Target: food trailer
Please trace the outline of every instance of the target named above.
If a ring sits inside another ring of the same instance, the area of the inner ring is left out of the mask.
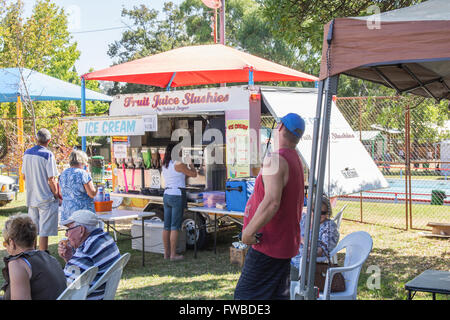
[[[188,177],[186,182],[187,208],[201,206],[226,208],[225,190],[227,179],[251,178],[258,174],[262,157],[261,144],[267,142],[267,130],[262,126],[262,122],[268,123],[274,120],[267,110],[262,108],[260,88],[253,86],[233,86],[188,90],[116,95],[109,108],[109,117],[87,117],[79,120],[78,136],[111,136],[112,180],[113,188],[112,199],[121,199],[114,205],[127,210],[131,208],[155,212],[155,219],[163,220],[163,196],[165,184],[160,170],[166,147],[170,141],[178,143],[180,160],[184,161],[190,158],[197,170],[197,178]],[[222,216],[216,222],[213,214],[200,214],[194,220],[194,214],[187,210],[184,217],[183,226],[187,229],[188,238],[187,245],[192,246],[195,237],[199,248],[204,245],[207,233],[213,232],[215,221],[219,229],[231,227],[241,216]],[[196,235],[194,229],[196,219],[199,227]]]
[[[313,149],[313,127],[318,120],[315,112],[317,104],[317,89],[313,88],[255,86],[255,82],[274,81],[318,81],[315,77],[223,45],[215,44],[183,47],[135,60],[83,75],[81,81],[83,93],[86,80],[97,80],[136,83],[165,88],[169,91],[118,95],[110,105],[109,116],[101,118],[80,117],[78,123],[83,149],[86,143],[86,136],[101,135],[111,137],[112,173],[114,192],[110,195],[118,208],[132,208],[156,213],[156,219],[163,219],[163,199],[164,182],[161,176],[161,159],[164,155],[164,149],[171,140],[178,141],[178,149],[181,160],[191,158],[199,173],[196,178],[188,178],[186,188],[188,202],[183,224],[187,231],[187,244],[203,247],[207,233],[220,228],[226,228],[237,222],[241,224],[246,200],[251,192],[251,179],[259,173],[262,159],[271,149],[270,143],[272,130],[279,119],[290,112],[298,113],[305,119],[306,129],[297,150],[306,171],[310,166]],[[334,103],[331,109],[331,132],[330,151],[334,161],[328,161],[324,187],[330,197],[384,187],[388,184]],[[215,88],[180,90],[174,88],[218,84]],[[234,179],[241,180],[244,184],[234,188]],[[227,86],[232,83],[248,83],[244,86]],[[82,98],[82,115],[86,113],[85,103]]]
[[[198,173],[196,178],[186,178],[186,192],[188,200],[183,222],[187,235],[187,245],[201,248],[206,242],[207,234],[232,227],[237,223],[241,224],[245,203],[241,205],[241,210],[230,211],[230,203],[240,192],[234,193],[232,197],[227,189],[229,181],[250,180],[258,175],[263,157],[271,150],[271,132],[279,118],[290,112],[296,112],[304,118],[307,125],[302,139],[296,149],[304,165],[306,183],[311,153],[312,134],[317,93],[316,88],[271,87],[247,85],[186,90],[116,95],[111,103],[108,117],[79,118],[79,136],[106,135],[111,137],[112,181],[114,191],[111,195],[116,207],[127,210],[155,211],[155,219],[163,220],[163,194],[165,185],[161,172],[161,166],[167,144],[172,141],[178,144],[180,160],[185,161],[189,158],[193,161]],[[389,186],[386,181],[348,123],[333,102],[332,113],[330,151],[334,160],[327,164],[327,174],[324,188],[331,197]],[[220,211],[229,214],[216,214]]]

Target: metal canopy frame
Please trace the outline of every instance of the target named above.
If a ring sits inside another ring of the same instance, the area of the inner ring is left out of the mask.
[[[316,209],[321,207],[322,198],[325,175],[325,169],[327,157],[329,138],[331,110],[333,96],[337,94],[338,76],[333,76],[319,82],[318,91],[318,97],[316,109],[316,116],[314,120],[312,149],[309,178],[309,195],[307,203],[307,212],[305,225],[308,226],[312,223],[313,227],[310,232],[310,228],[305,228],[305,237],[301,262],[299,273],[302,275],[307,275],[307,277],[301,275],[299,291],[300,299],[311,300],[315,300],[319,294],[314,287],[317,251],[317,241],[319,233],[320,223],[320,210],[316,210],[312,215],[312,203]]]
[[[419,89],[423,89],[431,98],[438,102],[442,100],[434,95],[427,87],[428,85],[433,84],[439,82],[450,94],[450,87],[447,85],[442,77],[439,77],[431,80],[425,81],[420,80],[418,76],[414,73],[408,65],[404,63],[395,65],[409,75],[418,85],[404,89],[400,89],[379,69],[384,66],[372,66],[371,69],[376,72],[377,75],[390,87],[396,91],[399,96],[404,93],[408,93],[415,90]]]

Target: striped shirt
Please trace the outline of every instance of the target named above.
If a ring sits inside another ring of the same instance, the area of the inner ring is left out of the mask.
[[[69,283],[75,280],[79,275],[92,266],[96,266],[99,268],[98,272],[90,286],[94,284],[120,256],[119,249],[111,236],[100,228],[97,228],[91,232],[87,239],[78,247],[72,257],[67,263],[64,269],[65,275]],[[88,300],[102,300],[104,296],[106,284],[104,284],[87,297]]]

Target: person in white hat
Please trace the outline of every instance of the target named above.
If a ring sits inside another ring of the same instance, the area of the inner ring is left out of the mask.
[[[72,213],[68,219],[61,221],[61,225],[66,226],[66,235],[69,241],[61,241],[58,246],[58,254],[67,262],[64,271],[69,283],[75,280],[76,277],[92,266],[97,266],[99,270],[94,280],[94,284],[116,260],[121,256],[118,248],[112,237],[100,227],[101,223],[97,216],[94,212],[87,210],[79,210]],[[89,300],[102,300],[104,295],[105,284],[86,298]]]

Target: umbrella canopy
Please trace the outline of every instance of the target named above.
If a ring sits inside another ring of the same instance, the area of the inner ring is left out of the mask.
[[[6,68],[0,70],[0,102],[13,102],[17,101],[17,96],[21,96],[24,99],[30,99],[33,101],[70,100],[81,100],[81,87],[77,85],[63,81],[59,79],[25,68]],[[112,97],[90,90],[86,90],[86,100],[94,100],[112,102]]]
[[[417,5],[376,15],[364,17],[338,18],[325,25],[320,77],[321,80],[339,74],[345,74],[385,85],[395,89],[399,94],[406,92],[439,100],[450,97],[450,0],[430,0]]]
[[[253,69],[253,81],[257,82],[266,81],[317,81],[318,78],[249,54],[221,44],[205,45],[183,47],[125,63],[83,75],[86,80],[103,80],[134,83],[163,87],[174,87],[220,83],[249,82],[249,69]]]

